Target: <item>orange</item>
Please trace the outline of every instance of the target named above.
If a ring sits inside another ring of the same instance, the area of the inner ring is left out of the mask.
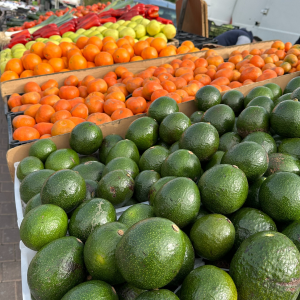
[[[125,36],[124,38],[128,40],[130,45],[133,47],[135,43],[134,38],[133,38],[130,36]]]
[[[54,73],[54,71],[53,67],[49,64],[45,63],[41,63],[35,66],[33,71],[34,73],[34,75],[41,75],[50,74]],[[30,55],[29,53],[28,57]]]
[[[46,45],[43,49],[43,56],[48,60],[50,60],[52,58],[60,58],[62,55],[62,49],[57,45],[51,42],[50,42],[46,44]]]
[[[107,52],[101,52],[95,56],[94,62],[96,66],[99,66],[112,65],[114,62],[113,58],[111,54]]]
[[[20,78],[25,78],[34,76],[34,74],[32,70],[25,70],[20,74]]]
[[[55,111],[52,106],[48,105],[41,105],[38,110],[35,117],[36,123],[45,122],[50,122],[51,117],[55,112]]]
[[[59,120],[54,123],[53,126],[51,130],[51,135],[54,136],[63,134],[71,132],[75,125],[71,120],[65,119],[61,119],[63,120]]]
[[[133,116],[133,114],[131,110],[127,108],[121,108],[116,110],[112,113],[111,118],[112,121]]]
[[[5,69],[5,71],[12,71],[18,74],[19,76],[23,71],[24,70],[21,60],[17,58],[12,58],[14,59],[10,59],[7,63]]]
[[[77,87],[71,86],[61,86],[59,90],[59,97],[62,99],[67,99],[65,100],[73,99],[77,97],[79,97],[79,91]]]
[[[141,56],[142,51],[147,47],[149,47],[149,43],[146,41],[138,41],[140,42],[135,43],[133,47],[135,55],[140,56]]]
[[[102,40],[99,37],[93,36],[89,38],[86,44],[87,45],[94,45],[98,47],[98,48],[100,52],[103,46]]]
[[[59,93],[59,89],[56,87],[51,87],[47,88],[47,89],[43,91],[43,97],[49,95],[58,95]]]
[[[83,36],[79,38],[78,38],[76,42],[76,46],[80,49],[82,49],[87,45],[89,38],[84,36]]]
[[[111,122],[113,120],[105,113],[94,113],[90,115],[87,119],[88,122],[91,122],[97,124],[95,125],[100,125],[107,122]]]
[[[58,84],[56,80],[52,79],[49,79],[48,81],[44,83],[41,87],[42,92],[43,91],[51,87],[57,87],[58,89]]]
[[[66,119],[72,116],[70,112],[67,110],[62,110],[55,112],[51,117],[50,121],[52,122],[50,123],[55,123],[57,121],[62,119]]]
[[[120,49],[116,49],[113,53],[113,59],[115,63],[125,63],[130,61],[130,55],[126,49],[124,48],[118,48]]]
[[[285,44],[281,41],[275,41],[271,46],[271,48],[276,48],[278,50],[284,50],[285,48]]]
[[[53,108],[54,108],[56,112],[62,110],[66,110],[71,111],[72,108],[71,105],[68,100],[62,99],[58,100],[60,101],[55,102],[54,106],[53,104]]]
[[[40,137],[40,135],[38,131],[34,128],[26,126],[22,127],[21,127],[15,130],[13,134],[13,139],[15,140],[22,141],[26,141],[30,140],[39,139]]]
[[[133,57],[132,57],[130,61],[132,62],[136,61],[140,61],[144,59],[140,56],[135,56]]]
[[[22,98],[21,99],[22,104],[35,104],[39,103],[39,102],[41,98],[40,94],[36,92],[31,92],[23,94]]]
[[[33,44],[32,45],[30,49],[30,52],[35,54],[42,58],[44,58],[43,52],[43,48],[44,49],[46,45],[44,43],[40,42],[36,42]]]
[[[53,105],[61,99],[56,95],[46,95],[48,96],[44,96],[40,101],[41,106],[42,105],[46,104],[51,106],[55,106]]]
[[[12,124],[15,129],[20,127],[25,126],[33,127],[36,123],[34,118],[28,115],[18,115],[13,119]]]
[[[60,49],[61,47],[62,53],[62,57],[67,57],[67,52],[71,49],[75,48],[79,49],[75,46],[74,45],[74,44],[67,42],[63,42],[59,44]],[[35,42],[34,46],[36,44]]]
[[[95,79],[91,81],[87,84],[87,93],[89,94],[93,92],[98,92],[105,93],[107,90],[108,89],[107,84],[103,79]]]
[[[79,82],[78,78],[74,75],[71,75],[67,77],[64,81],[64,86],[77,86]]]
[[[167,43],[163,38],[157,37],[159,38],[155,38],[151,41],[150,46],[155,48],[159,54],[160,52],[160,51],[167,47]]]
[[[41,57],[33,53],[32,53],[25,56],[22,61],[24,68],[24,69],[29,70],[34,70],[34,69],[38,64],[42,63]]]
[[[110,115],[116,110],[120,108],[126,108],[125,103],[119,100],[113,99],[109,99],[105,101],[104,106],[104,112]]]
[[[83,49],[82,55],[83,54],[84,58],[85,57],[88,62],[94,62],[94,60],[97,54],[101,52],[100,51],[99,48],[95,45],[91,44],[87,44]]]
[[[175,55],[177,54],[176,52],[176,48],[174,49],[175,48],[171,46],[167,46],[167,47],[161,50],[159,54],[159,57],[163,57]]]
[[[132,111],[134,113],[132,114],[142,113],[144,112],[147,106],[146,100],[142,97],[131,97],[127,100],[126,101],[126,107]]]
[[[37,124],[32,128],[34,128],[38,131],[41,136],[47,134],[51,134],[51,130],[53,125],[54,124],[46,122],[42,122]]]
[[[64,69],[65,67],[65,66],[64,62],[62,58],[51,58],[48,62],[52,67],[54,71],[54,72],[58,72]]]
[[[67,61],[69,61],[72,56],[76,54],[79,55],[83,56],[82,55],[82,52],[76,47],[77,48],[72,48],[67,51],[67,55],[66,58],[67,56]]]
[[[69,66],[68,66],[70,70],[76,70],[83,69],[87,68],[87,60],[83,56],[76,54],[72,56],[69,61]]]
[[[187,41],[189,40],[185,41],[181,44],[181,46],[185,46],[189,48],[191,50],[195,47],[192,41]]]
[[[77,117],[71,117],[67,119],[71,121],[75,124],[75,126],[81,123],[86,121],[87,120]]]
[[[158,53],[156,49],[157,48],[151,47],[147,47],[143,49],[141,53],[141,57],[144,59],[149,59],[156,58],[158,57]]]
[[[40,86],[37,83],[33,82],[27,82],[24,86],[24,91],[25,93],[32,92],[40,92],[41,90]]]

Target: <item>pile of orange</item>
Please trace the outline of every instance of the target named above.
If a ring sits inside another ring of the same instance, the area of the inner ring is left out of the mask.
[[[111,65],[115,63],[124,63],[180,54],[182,53],[199,51],[200,49],[194,47],[193,43],[188,43],[188,48],[185,44],[177,48],[172,45],[167,45],[166,41],[162,38],[156,38],[150,37],[146,40],[135,43],[133,37],[127,36],[116,41],[111,37],[106,37],[102,40],[98,37],[94,36],[89,38],[83,36],[78,39],[76,43],[63,42],[58,45],[51,42],[44,43],[40,42],[34,43],[29,50],[25,51],[21,59],[15,58],[8,61],[4,72],[1,77],[1,81],[5,81],[15,79],[66,71],[90,68],[100,66]]]

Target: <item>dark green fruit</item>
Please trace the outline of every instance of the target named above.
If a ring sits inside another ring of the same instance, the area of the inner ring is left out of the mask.
[[[243,242],[235,254],[230,265],[230,274],[236,285],[239,299],[259,299],[261,300],[296,299],[299,291],[300,259],[300,254],[296,247],[290,239],[280,233],[271,231],[257,233],[251,236]]]
[[[234,212],[240,208],[244,203],[247,197],[248,191],[248,184],[247,179],[243,171],[241,171],[238,167],[230,165],[218,165],[213,167],[207,171],[203,174],[199,181],[198,186],[200,190],[201,199],[205,207],[211,211],[215,213],[225,214],[229,214]]]
[[[291,94],[293,93],[289,93],[285,94],[279,97],[278,99],[274,100],[274,104],[275,106],[279,104],[279,103],[284,101],[287,100],[291,100]]]
[[[264,96],[269,97],[272,101],[274,98],[274,96],[272,90],[267,87],[263,86],[260,86],[253,88],[247,95],[244,100],[244,107],[246,107],[250,101],[259,96]]]
[[[249,207],[259,209],[261,209],[259,201],[259,192],[261,184],[263,183],[266,178],[267,177],[261,177],[249,185],[249,189],[247,198],[244,204],[245,207]]]
[[[237,117],[243,109],[244,107],[244,96],[240,91],[234,90],[229,90],[231,91],[227,91],[222,97],[222,99],[221,103],[225,104],[232,108],[232,109]]]
[[[105,165],[97,161],[91,161],[81,164],[78,165],[73,168],[73,171],[75,171],[79,173],[82,177],[83,179],[88,180],[98,181],[101,179],[103,171],[105,167]]]
[[[269,162],[267,153],[264,148],[260,145],[254,142],[250,142],[246,141],[239,144],[235,146],[226,152],[223,157],[221,163],[224,164],[229,164],[237,166],[238,168],[242,170],[250,181],[255,181],[265,173],[268,167],[268,162]]]
[[[16,174],[18,179],[21,181],[29,174],[34,172],[37,171],[44,169],[44,166],[41,160],[36,157],[32,156],[27,156],[29,157],[25,157],[18,165]]]
[[[57,150],[56,144],[51,140],[49,139],[41,139],[43,140],[39,140],[33,143],[29,150],[29,156],[34,156],[38,158],[43,162],[45,162],[48,156],[53,152]]]
[[[140,202],[145,202],[149,200],[149,191],[152,185],[160,179],[160,174],[152,170],[146,170],[142,172],[135,178],[134,197],[135,199]]]
[[[258,96],[250,101],[247,105],[247,107],[252,106],[259,106],[265,108],[266,112],[270,114],[274,107],[275,106],[273,101],[268,97],[264,96]]]
[[[161,290],[157,290],[147,291],[139,295],[136,299],[137,300],[179,300],[179,298],[172,292],[166,289],[159,289]]]
[[[144,292],[145,292],[145,290],[139,289],[128,283],[124,283],[124,284],[116,286],[116,289],[119,300],[135,300],[137,296]]]
[[[197,123],[201,122],[202,117],[204,113],[203,111],[195,111],[190,117],[190,119],[192,123],[193,125],[193,123]]]
[[[95,198],[96,194],[97,186],[98,188],[98,183],[95,181],[89,180],[85,180],[86,186],[86,195],[84,201],[87,201],[92,199]]]
[[[83,299],[104,300],[102,299],[109,300],[118,300],[118,297],[114,288],[105,282],[96,280],[90,280],[92,281],[85,282],[80,284],[69,291],[61,300],[75,300]]]
[[[81,156],[80,158],[79,156],[80,164],[85,164],[83,163],[94,161],[98,161],[98,159],[94,156]]]
[[[217,130],[220,136],[227,132],[231,132],[233,128],[235,120],[235,116],[234,111],[227,105],[223,104],[219,104],[210,108],[204,113],[201,121],[203,122],[207,122],[214,126]]]
[[[170,282],[179,271],[184,261],[185,248],[184,237],[182,232],[174,223],[169,220],[160,218],[151,218],[141,221],[127,230],[117,246],[116,253],[117,266],[126,281],[141,289],[156,289],[164,286]]]
[[[174,222],[178,227],[182,228],[192,222],[196,217],[200,208],[200,197],[199,190],[194,182],[190,179],[183,177],[179,177],[170,181],[163,186],[156,194],[153,204],[154,212],[157,217],[166,218]]]
[[[210,299],[219,300],[237,300],[237,292],[235,284],[231,277],[223,270],[211,265],[206,265],[197,268],[192,271],[185,279],[181,288],[180,295],[180,300],[206,300]]]
[[[26,215],[22,221],[20,228],[20,237],[24,244],[29,248],[36,251],[40,250],[44,246],[53,241],[66,235],[68,226],[68,218],[64,210],[59,207],[55,205],[48,204],[46,205],[41,205],[33,209]]]
[[[222,100],[221,94],[217,88],[213,86],[209,85],[203,87],[198,90],[195,96],[195,100],[198,110],[202,111],[206,111],[207,110],[213,106],[221,103],[221,98]]]
[[[298,175],[300,175],[300,162],[297,158],[292,156],[288,154],[278,153],[274,153],[270,155],[269,156],[269,163],[268,168],[265,174],[265,176],[269,176],[277,172],[287,172],[294,173]]]
[[[25,215],[30,211],[38,206],[42,205],[40,195],[40,193],[37,194],[30,199],[25,208],[25,210],[24,215]]]
[[[225,153],[226,152],[221,151],[217,151],[205,165],[204,170],[205,171],[206,171],[216,165],[220,164],[223,157]]]
[[[121,206],[132,197],[134,190],[134,181],[132,177],[126,171],[120,170],[115,170],[110,172],[103,177],[98,183],[97,196],[105,199],[111,202],[115,206]]]
[[[257,209],[253,208],[242,208],[234,214],[231,218],[231,220],[235,228],[235,235],[234,246],[236,251],[243,241],[254,234],[258,232],[267,231],[278,231],[275,223],[268,215]]]
[[[161,123],[164,118],[169,115],[180,110],[179,109],[177,102],[173,99],[169,97],[164,96],[155,100],[150,106],[147,113],[148,116],[154,119],[159,123]]]
[[[175,112],[165,117],[161,123],[159,127],[159,135],[161,139],[162,140],[168,144],[172,144],[179,140],[183,132],[191,125],[191,121],[190,120],[186,115],[181,112]]]
[[[170,153],[172,153],[180,149],[179,146],[179,141],[175,142],[175,143],[171,145],[169,149]]]
[[[106,164],[107,164],[112,160],[115,158],[120,157],[126,157],[131,159],[137,164],[139,163],[140,157],[138,149],[136,145],[131,141],[127,139],[126,140],[122,140],[116,143],[110,150],[106,158]]]
[[[195,181],[199,178],[202,172],[201,165],[199,160],[197,156],[192,152],[184,149],[180,149],[170,154],[167,158],[162,164],[161,171],[161,176],[164,177],[168,176],[187,177]]]
[[[228,132],[226,133],[220,137],[219,144],[219,148],[218,150],[226,152],[234,146],[238,144],[243,140],[241,138],[237,133],[233,132]]]
[[[266,151],[268,154],[269,155],[277,152],[277,146],[275,141],[272,136],[264,132],[254,132],[250,134],[243,140],[243,142],[248,141],[255,142],[262,146]]]
[[[45,168],[48,169],[56,171],[64,169],[71,169],[77,165],[79,164],[79,159],[78,155],[74,150],[70,149],[60,149],[51,153],[46,160],[45,164]]]
[[[82,242],[74,237],[67,236],[53,241],[41,249],[33,258],[29,265],[27,276],[29,288],[31,293],[35,299],[55,300],[59,300],[71,289],[84,281],[86,277],[86,275],[83,258],[83,250],[84,246]]]
[[[116,213],[114,208],[112,204],[108,201],[104,199],[95,198],[90,201],[77,208],[71,216],[68,229],[69,229],[69,234],[78,238],[85,243],[89,236],[95,229],[98,226],[104,225],[104,224],[116,221]]]
[[[158,123],[153,118],[147,117],[142,117],[132,122],[128,129],[126,134],[126,138],[134,142],[139,150],[141,151],[145,151],[156,143],[158,138]],[[172,99],[172,100],[176,102],[176,101]]]
[[[86,189],[86,185],[84,179],[75,171],[66,169],[58,171],[51,175],[44,184],[41,191],[41,200],[43,204],[53,204],[59,206],[63,209],[68,213],[75,208],[85,199]]]
[[[110,134],[104,138],[101,145],[99,149],[99,158],[100,162],[105,163],[106,163],[106,158],[109,152],[114,145],[118,142],[122,140],[122,137],[116,134]]]
[[[299,159],[300,159],[300,138],[291,138],[287,139],[283,139],[278,147],[278,151],[279,153],[283,153],[291,155]]]
[[[119,222],[124,224],[129,228],[140,221],[149,218],[155,217],[154,210],[152,206],[146,204],[140,203],[139,204],[135,204],[131,206],[126,210],[123,212],[118,221]]]
[[[217,130],[211,125],[203,122],[194,124],[187,129],[182,135],[179,141],[179,147],[182,149],[186,149],[192,151],[199,159],[201,161],[209,160],[212,155],[218,150],[219,144],[219,136]]]
[[[299,87],[300,87],[300,77],[298,77],[300,76],[296,77],[289,81],[289,82],[285,88],[284,93],[284,94],[291,93],[296,89]]]
[[[84,249],[84,258],[85,264],[89,273],[93,279],[103,280],[111,284],[119,284],[125,282],[124,278],[122,276],[117,268],[117,264],[115,256],[115,253],[117,245],[120,241],[126,230],[128,229],[126,225],[118,222],[111,222],[96,228],[91,234],[87,240]]]
[[[287,227],[282,231],[282,234],[286,235],[296,246],[299,251],[300,251],[300,221],[295,221]]]
[[[198,219],[193,225],[191,230],[190,235],[191,240],[196,252],[199,256],[203,257],[211,261],[215,261],[220,259],[226,255],[230,251],[234,244],[235,238],[235,229],[233,225],[230,220],[226,217],[222,215],[218,214],[209,214]]]
[[[264,86],[269,88],[272,92],[274,97],[273,98],[274,102],[277,99],[282,96],[282,90],[281,88],[278,84],[272,83],[271,82],[264,85]]]
[[[84,155],[88,155],[92,154],[97,151],[101,144],[103,139],[102,131],[101,131],[100,127],[95,124],[91,122],[83,122],[75,126],[71,132],[69,143],[70,143],[70,147],[78,153]]]
[[[163,147],[168,150],[170,145],[165,142],[162,140],[158,138],[158,140],[156,144],[155,145],[155,146],[159,146]]]
[[[239,135],[244,138],[248,135],[253,132],[261,131],[264,132],[268,132],[269,130],[269,116],[267,112],[263,107],[255,106],[249,106],[242,111],[237,120],[236,127],[237,125],[237,130]]]
[[[170,151],[161,146],[153,146],[146,150],[142,155],[140,159],[139,164],[140,171],[149,170],[153,170],[159,173],[161,173],[161,166],[165,159],[169,156],[170,152]]]
[[[295,221],[300,219],[300,179],[298,175],[292,173],[284,172],[278,172],[268,177],[262,184],[260,188],[259,195],[259,200],[261,207],[262,211],[269,215],[274,221],[282,222],[286,222]]]
[[[133,179],[139,174],[139,169],[137,165],[132,159],[125,157],[117,157],[110,161],[105,167],[103,171],[102,176],[103,177],[107,174],[112,171],[118,170],[122,170],[129,174]]]

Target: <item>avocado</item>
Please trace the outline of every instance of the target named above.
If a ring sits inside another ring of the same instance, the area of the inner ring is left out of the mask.
[[[195,300],[193,299],[202,300],[214,299],[217,300],[237,300],[237,290],[234,282],[230,276],[223,270],[211,265],[204,265],[206,266],[201,266],[195,269],[187,276],[182,285],[180,293],[180,299],[183,300]]]
[[[30,211],[36,207],[42,205],[40,195],[40,193],[37,194],[30,199],[25,208],[25,210],[24,215],[25,215]]]
[[[78,238],[85,243],[90,234],[94,231],[96,227],[112,222],[116,221],[116,212],[112,204],[108,201],[104,199],[98,198],[94,198],[82,206],[81,205],[75,210],[70,219],[69,226],[68,225],[69,234]]]
[[[277,146],[275,141],[272,136],[264,132],[253,132],[244,138],[243,142],[248,141],[255,142],[262,146],[266,151],[268,154],[269,155],[277,152]]]
[[[66,294],[64,296],[61,300],[73,300],[86,299],[101,300],[105,299],[106,300],[118,300],[118,297],[114,288],[107,283],[103,281],[97,280],[90,280],[92,281],[85,282],[80,284],[72,289]]]
[[[191,179],[184,177],[179,177],[174,179],[163,185],[163,186],[156,194],[153,204],[154,212],[157,217],[166,218],[174,222],[178,227],[182,228],[192,222],[196,217],[199,211],[200,207],[200,195],[199,190],[197,186]]]
[[[238,144],[243,140],[241,138],[237,133],[233,132],[228,132],[226,133],[220,137],[219,144],[219,146],[218,150],[226,152],[234,146]]]
[[[234,226],[235,230],[235,234],[234,247],[236,251],[243,241],[254,234],[258,232],[267,231],[278,231],[275,223],[268,215],[257,209],[245,207],[239,210],[231,216],[231,220]]]
[[[222,215],[218,214],[209,214],[198,219],[193,225],[190,234],[190,238],[193,245],[197,254],[202,257],[211,261],[215,261],[220,259],[226,255],[230,251],[234,244],[235,238],[235,229],[231,221],[226,217]]]
[[[105,167],[102,174],[102,178],[107,174],[112,171],[117,170],[122,170],[129,174],[133,179],[139,174],[139,169],[137,165],[132,159],[125,157],[117,157],[110,161]]]
[[[52,241],[65,236],[67,232],[68,224],[68,218],[64,210],[59,207],[55,205],[49,204],[41,205],[29,211],[22,221],[20,228],[20,237],[25,246],[33,250],[37,251]]]
[[[39,193],[40,193],[45,182],[54,172],[53,170],[44,169],[32,173],[25,177],[20,186],[20,196],[22,200],[26,203],[34,196]]]
[[[180,149],[170,154],[167,158],[162,164],[161,171],[161,176],[164,177],[168,176],[187,177],[195,181],[201,177],[202,171],[200,162],[197,156],[191,151],[183,149]]]
[[[160,174],[152,170],[146,170],[142,172],[135,178],[134,197],[135,199],[140,202],[145,202],[149,200],[149,191],[152,185],[160,179]]]
[[[46,160],[45,164],[45,168],[48,169],[56,171],[64,169],[71,169],[77,165],[79,164],[79,157],[77,153],[74,150],[70,149],[60,149],[51,153]]]
[[[170,114],[164,118],[159,127],[159,135],[161,140],[168,144],[172,144],[179,140],[183,132],[190,126],[191,126],[191,122],[189,118],[184,114],[181,112],[177,112]]]
[[[84,281],[86,277],[85,266],[84,267],[83,252],[84,246],[82,242],[74,237],[69,236],[54,240],[45,246],[34,256],[29,265],[27,275],[28,284],[31,292],[35,299],[52,300],[60,300],[71,289]]]
[[[43,140],[39,140],[33,143],[29,150],[29,156],[33,156],[38,158],[39,159],[44,163],[49,155],[53,152],[57,150],[56,144],[51,140],[49,139],[41,139]]]
[[[259,96],[253,99],[248,103],[246,107],[253,106],[259,106],[265,108],[265,109],[269,115],[275,106],[273,101],[268,97],[264,96]]]
[[[271,231],[256,233],[243,241],[233,258],[230,265],[230,274],[236,285],[239,299],[281,300],[295,299],[299,293],[300,255],[299,252],[291,240],[281,233]]]
[[[261,131],[264,132],[268,132],[269,130],[269,116],[267,112],[263,107],[255,106],[249,106],[244,109],[239,116],[236,123],[237,129],[239,135],[244,138],[248,135],[253,132]]]
[[[291,93],[296,89],[299,87],[300,87],[300,77],[298,77],[300,76],[296,77],[290,80],[286,87],[285,86],[284,94]]]
[[[294,173],[298,175],[300,175],[300,162],[297,158],[292,156],[288,154],[278,153],[274,153],[270,155],[269,156],[269,163],[268,168],[265,174],[265,176],[269,176],[275,173],[276,172],[289,172]]]
[[[221,103],[221,98],[222,100],[221,94],[217,88],[213,86],[209,85],[203,87],[198,90],[195,96],[195,100],[198,110],[202,111],[206,111],[207,110],[213,106]]]
[[[116,289],[119,300],[135,300],[137,296],[144,292],[145,292],[145,290],[139,289],[128,283],[124,283],[124,284],[116,286]]]
[[[29,157],[25,157],[18,165],[16,174],[18,179],[21,181],[29,174],[33,172],[38,171],[44,169],[44,165],[41,160],[33,156],[27,156]]]
[[[86,195],[84,201],[87,201],[92,199],[95,198],[96,194],[97,186],[98,188],[98,183],[95,181],[89,180],[85,180],[86,186]]]
[[[274,100],[274,104],[275,106],[279,104],[279,103],[284,101],[287,100],[291,100],[291,97],[292,93],[289,93],[285,94],[279,97],[278,99]]]
[[[201,122],[202,123],[197,123],[192,125],[188,128],[185,131],[182,135],[179,141],[179,147],[182,149],[186,149],[191,151],[199,158],[200,162],[202,161],[209,160],[212,155],[218,150],[219,144],[219,136],[218,132],[215,127],[210,124]]]
[[[259,209],[261,209],[259,201],[259,192],[261,184],[263,183],[266,178],[267,177],[260,177],[249,185],[249,189],[247,198],[244,204],[245,207],[249,207]]]
[[[84,155],[90,155],[97,151],[101,145],[103,139],[103,135],[101,130],[100,127],[95,124],[91,122],[86,121],[79,124],[75,126],[71,132],[69,141],[70,147],[78,153]]]
[[[71,170],[78,172],[82,177],[85,180],[99,181],[101,179],[103,171],[105,167],[104,164],[101,163],[97,161],[90,161],[76,166]]]
[[[161,173],[161,166],[165,159],[169,156],[170,152],[170,151],[161,146],[153,146],[146,150],[142,155],[139,162],[139,167],[140,171],[149,170],[153,170],[157,172],[157,173]]]
[[[100,162],[105,163],[106,163],[106,158],[109,152],[114,145],[118,142],[122,140],[122,137],[116,134],[113,134],[106,136],[103,140],[101,145],[99,149],[99,158]]]
[[[87,240],[84,249],[84,261],[87,269],[92,278],[104,281],[111,284],[119,284],[125,282],[124,278],[122,276],[117,268],[115,253],[117,245],[126,231],[128,227],[122,223],[116,222],[111,222],[113,223],[108,223],[96,228],[90,235]]]
[[[179,299],[174,293],[169,290],[165,289],[159,289],[161,290],[157,290],[147,291],[139,295],[136,299],[137,300],[179,300]]]
[[[164,184],[165,184],[173,179],[177,178],[175,177],[177,176],[167,176],[169,177],[165,177],[161,178],[152,185],[149,191],[149,195],[148,193],[149,199],[149,204],[152,205],[153,205],[154,199],[156,195],[156,194]]]
[[[300,221],[296,221],[294,222],[285,228],[282,232],[282,234],[286,235],[296,246],[299,251],[300,251]]]
[[[153,102],[151,104],[147,112],[148,117],[150,117],[154,119],[159,123],[161,123],[164,118],[169,115],[175,112],[179,112],[179,108],[177,102],[173,99],[169,97],[165,96],[164,96],[157,99]]]
[[[106,164],[107,164],[112,160],[115,158],[120,157],[126,157],[131,159],[137,164],[138,164],[140,159],[140,155],[137,146],[131,141],[127,139],[118,142],[111,148],[107,155],[106,160]]]
[[[51,175],[44,184],[41,191],[41,200],[43,204],[53,204],[58,206],[65,210],[66,214],[78,206],[85,198],[86,192],[86,185],[84,180],[76,171],[66,169],[58,171]]]
[[[271,126],[275,133],[283,137],[290,138],[300,138],[300,103],[296,100],[287,100],[278,104],[274,109],[271,114],[270,121]]]
[[[126,210],[123,212],[118,221],[119,222],[124,224],[129,228],[140,221],[149,218],[155,217],[154,210],[152,206],[146,204],[140,203],[139,204],[135,204],[131,206]]]
[[[241,169],[245,174],[247,176],[248,180],[253,182],[263,175],[267,171],[269,159],[267,153],[263,147],[257,143],[249,141],[245,141],[233,147],[225,153],[222,159],[221,164],[229,164],[234,165]]]
[[[238,210],[244,203],[247,197],[248,191],[248,184],[246,176],[242,170],[235,166],[225,164],[221,164],[213,167],[205,172],[200,179],[198,185],[200,191],[201,199],[205,207],[211,211],[211,212],[223,214],[229,214],[234,212]]]
[[[116,259],[118,268],[126,281],[141,289],[155,289],[163,287],[171,281],[179,271],[184,261],[185,247],[183,232],[179,229],[177,225],[169,220],[161,218],[149,218],[139,222],[127,230],[117,245],[116,252]]]
[[[292,155],[298,159],[300,159],[300,138],[291,138],[287,139],[283,139],[279,146],[278,147],[278,152],[281,153]]]
[[[222,151],[217,151],[205,165],[204,169],[205,171],[211,168],[216,165],[220,164],[223,156],[226,153]]]
[[[202,116],[205,113],[202,111],[195,111],[190,117],[191,122],[192,124],[201,122]]]
[[[179,141],[176,142],[170,146],[169,151],[171,153],[172,153],[180,149],[179,146]]]
[[[132,177],[126,171],[122,170],[115,170],[108,173],[99,181],[97,191],[97,197],[101,197],[111,202],[115,206],[121,206],[132,197],[134,190],[134,181]]]
[[[246,96],[244,100],[244,107],[246,107],[250,101],[259,96],[264,96],[269,97],[272,101],[274,98],[274,97],[273,93],[271,89],[265,86],[256,86],[258,87],[254,87]]]
[[[85,164],[83,163],[94,161],[98,161],[98,159],[94,156],[80,156],[79,158],[80,164]]]
[[[131,123],[126,133],[126,139],[128,139],[134,142],[139,150],[141,151],[145,151],[156,143],[158,138],[158,125],[157,121],[152,118],[148,117],[144,117],[137,119]],[[171,99],[174,101],[176,100]]]
[[[160,146],[168,150],[170,145],[163,141],[162,139],[158,138],[157,143],[156,142],[155,146]]]
[[[236,90],[230,90],[223,94],[222,98],[221,103],[227,105],[232,108],[232,109],[237,117],[243,109],[244,107],[244,96],[240,91]]]
[[[300,219],[300,180],[299,176],[293,173],[283,172],[277,172],[268,177],[262,184],[260,188],[259,195],[259,201],[261,206],[261,210],[267,214],[276,222],[286,222],[295,221]]]
[[[201,122],[207,122],[214,126],[217,130],[220,136],[226,133],[227,132],[231,132],[233,128],[235,120],[235,116],[234,111],[227,105],[223,104],[219,104],[210,108],[203,114]]]
[[[265,84],[264,86],[269,88],[272,92],[274,97],[273,96],[273,101],[277,100],[278,98],[282,96],[282,90],[280,86],[278,84],[270,82],[270,83]]]

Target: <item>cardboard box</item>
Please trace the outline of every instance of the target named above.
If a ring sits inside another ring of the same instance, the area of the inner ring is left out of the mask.
[[[130,124],[135,120],[141,117],[145,116],[145,114],[143,114],[103,124],[99,126],[101,129],[104,137],[110,134],[118,134],[124,138],[127,130]],[[8,151],[6,156],[9,169],[12,180],[14,181],[14,176],[15,172],[14,167],[14,163],[20,161],[24,158],[28,156],[30,147],[34,143],[30,143],[25,145],[19,146],[9,150]],[[300,76],[300,71],[294,73],[275,78],[244,86],[238,89],[240,91],[245,95],[256,86],[261,86],[267,83],[272,82],[277,84],[284,90],[285,87],[290,80],[295,77]],[[56,144],[58,149],[65,148],[70,148],[69,143],[70,133],[62,135],[49,138]],[[190,101],[183,103],[179,104],[179,110],[189,116],[197,109],[196,105],[194,101]]]
[[[54,79],[58,82],[59,86],[63,86],[64,79],[70,75],[76,75],[80,81],[86,76],[91,75],[97,78],[101,78],[107,73],[114,70],[118,65],[114,65],[93,68],[52,74],[33,77],[19,79],[3,82],[0,86],[2,99],[6,98],[4,97],[16,93],[24,93],[24,86],[27,82],[34,81],[40,85],[50,79]],[[183,57],[185,54],[146,60],[134,62],[127,63],[121,64],[134,74],[141,71],[142,71],[151,66],[158,66],[166,63],[170,63],[174,59]],[[214,50],[225,59],[227,59],[232,51],[237,50],[241,51],[246,50],[250,51],[255,48],[262,49],[267,49],[271,47],[273,41],[258,42],[260,43],[239,45],[240,46],[222,47]],[[206,51],[201,51],[197,52],[192,53],[199,58],[205,55]]]

